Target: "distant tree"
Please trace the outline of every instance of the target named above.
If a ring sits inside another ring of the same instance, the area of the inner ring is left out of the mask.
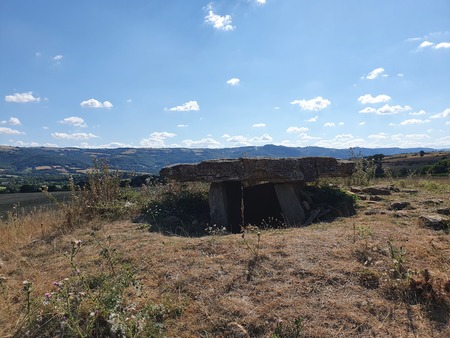
[[[384,170],[382,166],[383,158],[386,156],[383,154],[374,154],[374,155],[367,157],[368,161],[372,162],[375,167],[375,171],[374,173],[375,177],[383,177],[384,175]]]
[[[422,149],[419,153],[420,157],[422,157],[426,154],[425,153]]]

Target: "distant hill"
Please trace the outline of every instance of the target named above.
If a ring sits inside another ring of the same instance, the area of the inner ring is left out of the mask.
[[[180,163],[194,163],[211,159],[251,157],[267,157],[272,158],[293,157],[326,156],[342,159],[348,159],[351,155],[370,156],[376,154],[393,155],[405,153],[417,153],[422,150],[428,152],[436,150],[428,148],[411,148],[407,149],[397,148],[365,148],[337,149],[318,147],[301,147],[297,148],[271,145],[254,146],[218,149],[163,148],[128,148],[106,149],[60,148],[37,147],[29,148],[0,146],[0,175],[22,175],[27,174],[31,175],[43,173],[52,174],[59,174],[80,173],[92,166],[94,158],[107,159],[111,168],[126,171],[157,174],[163,166]]]

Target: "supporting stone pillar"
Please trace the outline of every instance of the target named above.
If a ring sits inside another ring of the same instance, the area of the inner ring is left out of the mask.
[[[216,225],[219,227],[226,227],[229,225],[229,221],[227,201],[226,187],[224,182],[217,182],[211,183],[209,193],[209,201],[211,225]]]
[[[298,188],[295,183],[284,183],[282,184],[275,184],[274,186],[283,216],[284,220],[287,224],[291,226],[296,225],[302,225],[306,220],[306,216],[300,200],[298,198],[298,194],[295,192]]]
[[[213,182],[210,187],[209,194],[209,201],[211,225],[215,224],[219,227],[225,227],[230,231],[234,233],[238,233],[243,222],[242,215],[242,186],[240,181],[234,181],[230,182]]]

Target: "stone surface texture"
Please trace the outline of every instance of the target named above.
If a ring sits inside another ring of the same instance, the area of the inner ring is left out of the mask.
[[[286,158],[274,159],[270,158],[250,159],[243,158],[239,159],[229,159],[204,161],[197,164],[182,164],[174,165],[163,168],[160,172],[161,175],[169,179],[181,182],[195,181],[214,182],[241,181],[247,184],[257,184],[261,182],[283,183],[292,182],[311,182],[315,181],[320,177],[346,177],[352,175],[354,168],[354,163],[349,161],[339,161],[334,158],[326,157],[307,157],[303,158]]]

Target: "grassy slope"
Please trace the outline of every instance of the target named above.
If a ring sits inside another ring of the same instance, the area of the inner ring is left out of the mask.
[[[442,188],[423,184],[417,193],[401,192],[388,196],[377,202],[360,201],[357,216],[339,219],[332,223],[322,223],[303,228],[263,231],[256,265],[257,234],[247,234],[244,241],[241,235],[209,236],[200,238],[170,237],[148,231],[137,224],[129,222],[116,222],[102,226],[98,232],[101,237],[112,236],[113,244],[126,258],[137,265],[139,279],[144,287],[143,297],[129,300],[138,304],[151,301],[172,303],[183,308],[181,317],[165,321],[166,335],[171,337],[214,336],[229,335],[229,323],[234,322],[240,323],[251,336],[271,336],[280,320],[288,327],[297,316],[304,319],[303,333],[308,337],[392,336],[443,337],[450,336],[448,307],[409,302],[399,298],[391,291],[406,281],[390,277],[394,264],[388,250],[388,241],[398,248],[403,247],[406,251],[404,265],[416,279],[420,270],[429,269],[436,289],[450,279],[450,238],[447,234],[418,226],[418,216],[434,212],[436,207],[450,207],[449,193],[450,186],[447,181]],[[93,228],[85,227],[64,235],[49,234],[58,220],[45,215],[40,218],[35,215],[29,219],[28,227],[13,226],[15,233],[0,229],[0,272],[6,279],[3,293],[0,297],[0,336],[7,336],[12,332],[23,303],[22,280],[33,280],[36,295],[42,295],[51,288],[53,281],[62,279],[71,272],[61,253],[70,249],[70,240],[83,239],[82,251],[78,258],[84,271],[93,271],[98,268],[98,249],[90,236]],[[414,209],[403,211],[388,211],[391,201],[409,201]],[[373,288],[361,278],[369,273],[377,277],[380,286]],[[366,253],[370,262],[364,266],[360,261],[361,252]],[[434,206],[423,202],[438,199],[442,202]],[[373,215],[364,214],[368,209],[378,211]],[[444,298],[450,295],[442,289],[438,290]],[[33,229],[30,224],[43,224]]]

